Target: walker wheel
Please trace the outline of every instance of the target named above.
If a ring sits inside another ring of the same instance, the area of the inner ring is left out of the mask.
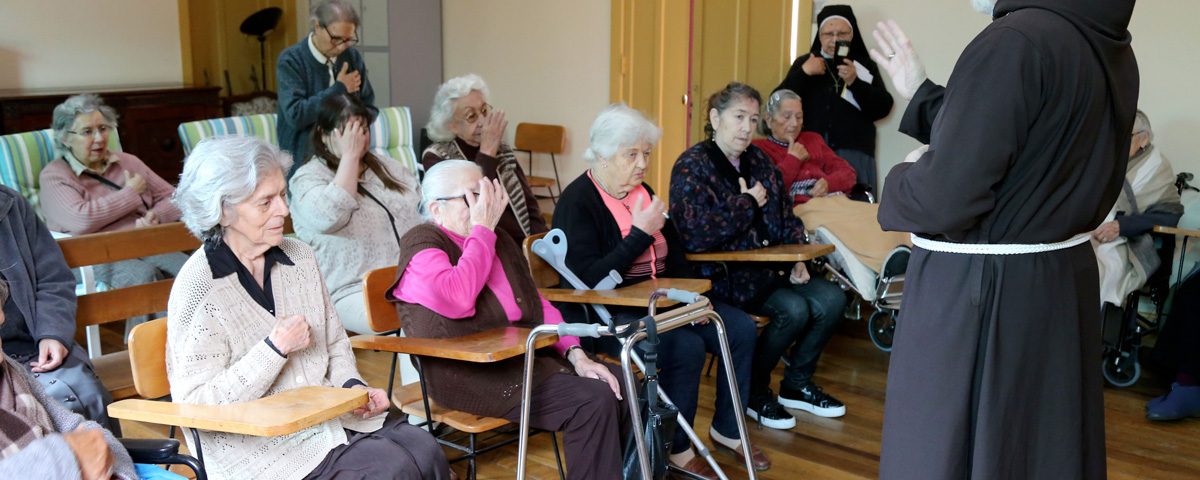
[[[1102,370],[1104,379],[1111,385],[1118,388],[1125,388],[1134,385],[1140,377],[1141,373],[1141,368],[1135,357],[1122,355],[1121,352],[1115,352],[1105,356],[1102,362]]]

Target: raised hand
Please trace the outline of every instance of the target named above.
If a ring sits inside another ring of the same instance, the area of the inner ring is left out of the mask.
[[[801,163],[806,161],[811,157],[805,146],[800,142],[793,139],[788,147],[788,154],[797,158]]]
[[[360,161],[365,154],[370,142],[370,135],[367,127],[360,118],[355,117],[348,120],[341,128],[333,132],[333,139],[338,148],[339,160],[339,167],[348,162],[353,164],[356,173]]]
[[[349,62],[343,64],[341,70],[336,76],[336,80],[344,85],[348,93],[355,93],[359,91],[362,81],[360,72],[349,70]]]
[[[125,188],[132,190],[139,194],[143,193],[147,187],[146,179],[141,175],[137,173],[132,173],[129,171],[124,171],[125,181]]]
[[[882,52],[872,48],[869,53],[871,58],[886,71],[891,78],[896,91],[907,100],[911,100],[921,85],[927,78],[925,68],[912,46],[910,41],[894,20],[889,20],[878,23],[873,35]]]
[[[823,58],[817,53],[812,53],[806,61],[802,65],[802,69],[806,75],[813,76],[824,75],[827,70],[826,63]]]
[[[302,315],[294,315],[277,320],[269,337],[272,343],[279,351],[285,355],[301,350],[310,345],[311,341],[311,335],[310,328],[305,319]]]
[[[765,188],[760,182],[756,182],[754,187],[748,188],[744,178],[739,178],[740,193],[749,194],[756,202],[759,207],[761,207],[765,205],[767,201],[767,193]]]
[[[843,59],[843,64],[837,66],[838,75],[847,87],[854,83],[857,78],[857,70],[852,60],[848,59]]]
[[[507,124],[506,116],[502,110],[492,110],[487,116],[482,119],[483,124],[480,145],[480,152],[490,156],[495,157],[498,152],[499,146],[502,140]]]
[[[476,199],[473,194],[469,192],[464,196],[470,211],[471,226],[479,225],[493,231],[508,206],[509,199],[507,193],[500,184],[499,180],[489,180],[483,177],[479,181],[479,193]]]
[[[666,214],[666,205],[655,195],[650,202],[646,202],[644,196],[639,196],[635,201],[631,210],[632,216],[632,224],[647,234],[652,235],[660,231],[663,227],[667,219]]]

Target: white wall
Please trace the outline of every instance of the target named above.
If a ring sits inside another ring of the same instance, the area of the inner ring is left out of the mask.
[[[487,81],[491,92],[489,103],[505,111],[509,123],[508,138],[510,142],[517,123],[526,122],[564,125],[567,132],[567,153],[559,158],[559,170],[562,181],[567,184],[585,170],[581,155],[586,148],[588,130],[594,117],[609,101],[610,2],[598,0],[579,1],[543,0],[442,0],[443,78],[476,72]],[[534,161],[534,174],[553,178],[548,159],[539,159]],[[524,154],[517,154],[524,168]]]
[[[182,82],[182,70],[178,10],[177,1],[111,0],[98,1],[76,0],[0,0],[0,89],[21,89],[159,84]]]
[[[1156,135],[1156,144],[1168,156],[1176,171],[1200,172],[1200,102],[1190,84],[1200,78],[1200,56],[1195,52],[1200,46],[1200,29],[1195,28],[1195,19],[1200,18],[1200,2],[1193,0],[1145,0],[1137,2],[1130,28],[1141,74],[1140,106],[1150,116]],[[848,0],[855,10],[861,28],[865,30],[868,48],[876,45],[870,33],[877,21],[886,18],[895,19],[908,34],[925,63],[930,77],[940,83],[944,83],[963,48],[990,20],[972,9],[968,0],[924,0],[902,4],[893,0]],[[878,155],[881,178],[912,149],[918,147],[917,142],[897,132],[899,121],[907,103],[898,98],[892,114],[878,124],[879,140]]]

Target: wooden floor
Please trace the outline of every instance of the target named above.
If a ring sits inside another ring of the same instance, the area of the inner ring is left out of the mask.
[[[819,384],[847,404],[848,414],[840,419],[826,419],[798,412],[798,426],[790,431],[751,428],[751,437],[755,444],[765,449],[775,465],[757,476],[762,479],[856,479],[877,477],[888,355],[876,349],[865,336],[863,321],[846,321],[823,355],[815,378]],[[1125,390],[1105,389],[1107,446],[1109,477],[1113,479],[1171,479],[1200,478],[1200,419],[1173,423],[1152,423],[1143,418],[1145,402],[1165,389],[1162,380],[1148,375],[1137,385]],[[480,460],[479,479],[512,479],[516,474],[516,448],[515,444],[484,455]],[[557,476],[547,434],[533,438],[529,468],[531,478],[551,479]],[[388,365],[388,355],[374,352],[357,352],[360,370],[369,383],[385,387]],[[713,378],[704,378],[697,430],[706,441],[711,416],[715,382]],[[164,437],[167,429],[126,423],[122,425],[128,437]],[[732,458],[717,453],[717,458],[730,478],[746,478],[745,472]],[[117,333],[105,332],[106,345],[120,342]],[[464,463],[455,463],[454,468],[461,476],[466,472]]]

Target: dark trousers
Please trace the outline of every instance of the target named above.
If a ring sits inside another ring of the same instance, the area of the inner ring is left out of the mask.
[[[836,154],[847,161],[853,167],[857,174],[856,183],[869,185],[877,196],[880,194],[878,187],[878,176],[876,160],[871,154],[857,150],[846,148],[836,150]]]
[[[562,432],[568,479],[620,479],[622,475],[622,451],[625,437],[629,430],[629,406],[623,401],[618,401],[608,384],[600,380],[579,377],[573,374],[554,374],[534,387],[531,396],[530,426],[541,430]],[[520,405],[502,416],[515,424],[520,420]],[[622,375],[616,366],[607,365],[617,379],[622,381]],[[622,386],[622,399],[626,394]]]
[[[771,292],[762,306],[762,313],[770,317],[770,321],[759,338],[754,358],[751,388],[753,394],[764,394],[771,384],[771,373],[782,357],[790,349],[788,363],[781,386],[791,389],[799,389],[810,383],[821,353],[834,332],[843,315],[846,303],[845,293],[835,284],[822,278],[812,278],[808,283],[800,285],[784,285]]]
[[[441,447],[427,431],[395,418],[389,418],[378,431],[366,433],[347,430],[348,443],[337,447],[330,451],[322,462],[304,480],[327,479],[347,480],[370,479],[421,480],[445,480],[449,478],[449,464]]]
[[[1178,372],[1200,378],[1200,274],[1191,274],[1178,284],[1170,312],[1157,341],[1153,357]]]

